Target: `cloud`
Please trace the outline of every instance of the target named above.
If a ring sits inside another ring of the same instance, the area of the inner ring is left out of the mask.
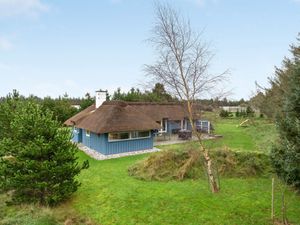
[[[0,0],[0,17],[6,17],[21,16],[19,15],[26,16],[31,16],[35,17],[39,15],[41,13],[49,10],[49,6],[44,3],[43,4],[41,0]]]
[[[9,40],[5,38],[0,36],[0,51],[3,50],[8,50],[12,49],[13,45]]]

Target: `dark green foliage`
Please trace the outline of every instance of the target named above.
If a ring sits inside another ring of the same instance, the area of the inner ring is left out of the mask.
[[[246,116],[249,117],[253,117],[254,116],[254,112],[252,108],[249,106],[247,106],[246,111]]]
[[[128,93],[121,92],[121,90],[119,87],[114,93],[112,97],[112,100],[118,100],[134,102],[165,102],[176,101],[171,95],[167,93],[163,85],[159,83],[156,83],[153,89],[150,91],[141,92],[139,89],[131,88],[131,89]]]
[[[205,174],[203,164],[204,159],[202,155],[198,150],[191,149],[189,150],[168,150],[152,154],[147,158],[135,164],[128,169],[129,175],[145,180],[181,180],[187,178],[195,179],[198,178],[204,178]],[[219,175],[223,177],[249,177],[265,175],[269,174],[271,170],[270,165],[269,158],[266,154],[253,152],[235,152],[227,149],[210,151],[211,156],[214,160],[215,166],[218,170]]]
[[[12,135],[11,133],[10,120],[11,122],[14,116],[14,112],[19,109],[18,108],[23,98],[16,90],[13,90],[13,93],[8,94],[3,100],[0,104],[0,140],[5,137],[8,137]]]
[[[80,110],[83,110],[88,107],[95,103],[95,99],[91,97],[89,93],[86,93],[85,97],[81,102],[80,106]]]
[[[274,120],[277,114],[282,113],[282,109],[284,105],[285,97],[284,97],[286,93],[289,89],[289,85],[290,75],[294,68],[295,62],[299,62],[300,58],[300,45],[298,42],[296,45],[292,45],[290,50],[293,56],[293,59],[284,58],[281,68],[276,67],[275,73],[274,77],[268,79],[271,86],[270,88],[260,88],[264,91],[259,91],[256,96],[255,96],[250,100],[253,105],[260,110],[260,112],[264,114],[270,118]],[[300,32],[297,39],[300,43]]]
[[[282,113],[279,113],[276,120],[278,127],[280,138],[277,145],[272,148],[271,155],[272,163],[278,175],[288,184],[294,185],[300,191],[300,61],[295,60],[293,69],[290,68],[288,78],[289,76],[289,90],[285,92],[284,99],[284,104]]]
[[[76,155],[77,149],[76,145],[70,142],[71,136],[69,129],[65,128],[61,128],[60,124],[57,120],[53,120],[53,114],[48,109],[44,110],[40,105],[30,101],[25,101],[18,103],[15,101],[18,106],[12,113],[13,115],[9,124],[10,131],[10,135],[8,135],[0,141],[0,173],[1,189],[5,191],[12,190],[12,203],[31,202],[36,202],[45,205],[54,205],[68,198],[71,194],[75,192],[80,184],[75,178],[79,174],[81,170],[88,167],[88,163],[86,160],[81,167],[78,165]],[[0,103],[6,105],[9,103]]]
[[[220,117],[224,118],[229,117],[229,112],[225,110],[222,109],[219,114]]]
[[[43,110],[44,110],[48,109],[53,112],[53,115],[55,119],[62,123],[66,121],[67,119],[71,117],[79,111],[75,108],[71,106],[70,102],[67,97],[67,96],[63,97],[59,97],[58,99],[53,99],[49,97],[44,98],[42,102],[41,101],[42,109]]]

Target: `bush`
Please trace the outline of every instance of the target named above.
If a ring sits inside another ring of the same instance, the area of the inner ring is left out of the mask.
[[[229,113],[226,111],[222,109],[219,114],[220,117],[225,118],[229,116]]]
[[[300,61],[298,61],[298,65],[293,69],[291,68],[289,76],[290,76],[289,85],[290,89],[285,93],[284,100],[284,106],[282,114],[276,118],[276,122],[277,122],[280,139],[278,140],[278,144],[274,146],[271,152],[271,156],[272,164],[278,175],[281,178],[288,184],[295,186],[300,191],[300,88]]]
[[[75,178],[79,174],[81,170],[88,167],[87,160],[82,166],[78,166],[76,154],[78,150],[76,145],[70,142],[71,136],[69,129],[60,127],[60,123],[56,120],[52,120],[52,113],[48,110],[43,111],[41,107],[37,104],[32,102],[23,102],[21,106],[15,111],[10,124],[11,135],[0,140],[0,180],[2,184],[0,188],[5,191],[12,190],[12,203],[20,203],[24,202],[35,203],[39,203],[45,205],[54,205],[68,198],[71,194],[75,192],[80,184]]]
[[[167,150],[157,153],[153,153],[147,158],[138,162],[130,167],[128,168],[129,175],[144,180],[157,180],[161,181],[174,180],[182,180],[187,178],[196,179],[205,177],[205,170],[203,167],[203,163],[204,159],[201,153],[197,150]],[[249,177],[269,174],[271,172],[269,159],[267,155],[261,153],[251,152],[234,152],[224,148],[223,150],[211,151],[211,156],[219,174],[226,177]]]

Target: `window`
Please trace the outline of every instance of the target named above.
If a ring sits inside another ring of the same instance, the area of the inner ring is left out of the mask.
[[[74,127],[73,126],[73,131],[74,133],[78,133],[78,128]]]
[[[119,133],[109,133],[109,140],[120,140],[129,139],[130,135],[129,132],[121,132]]]
[[[113,133],[109,133],[108,138],[109,141],[120,141],[124,140],[137,139],[146,138],[150,137],[150,131],[134,131],[130,132],[123,132]]]
[[[86,136],[90,137],[88,136],[90,136],[90,131],[88,130],[86,130]]]
[[[132,139],[137,138],[142,138],[149,137],[150,135],[149,131],[134,131],[132,132],[131,133],[131,137]]]

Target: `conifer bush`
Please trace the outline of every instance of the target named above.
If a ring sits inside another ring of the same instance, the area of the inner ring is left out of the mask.
[[[296,61],[296,63],[293,70],[289,70],[289,75],[290,79],[289,84],[290,89],[286,92],[285,97],[283,111],[277,118],[276,120],[280,138],[277,145],[272,148],[271,155],[272,165],[273,165],[278,175],[288,184],[295,186],[300,191],[300,61]]]
[[[88,162],[86,161],[81,165],[78,164],[76,155],[77,149],[76,145],[70,142],[71,136],[69,129],[61,127],[58,121],[53,119],[52,113],[48,110],[42,110],[41,106],[33,102],[27,101],[22,103],[22,107],[17,107],[15,111],[11,112],[13,115],[9,124],[10,130],[10,134],[0,140],[0,188],[3,191],[11,191],[12,195],[12,203],[18,204],[23,202],[32,203],[39,203],[43,205],[55,205],[71,196],[76,191],[80,184],[76,179],[81,170],[88,167]]]

